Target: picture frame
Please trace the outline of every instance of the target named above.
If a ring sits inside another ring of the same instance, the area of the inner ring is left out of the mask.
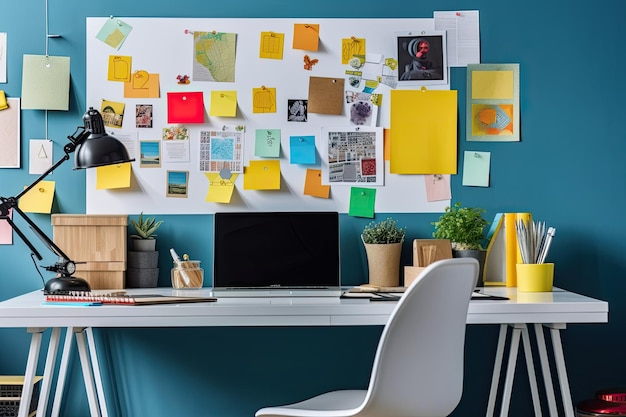
[[[398,87],[405,86],[422,86],[448,84],[450,79],[448,77],[446,31],[408,31],[395,33],[396,39],[395,49],[397,54],[398,65],[397,78]]]

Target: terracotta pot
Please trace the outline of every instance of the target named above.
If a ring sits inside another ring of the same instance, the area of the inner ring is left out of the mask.
[[[400,268],[400,263],[402,247],[402,242],[398,243],[384,244],[368,244],[364,243],[367,255],[369,278],[369,284],[379,286],[399,286]]]

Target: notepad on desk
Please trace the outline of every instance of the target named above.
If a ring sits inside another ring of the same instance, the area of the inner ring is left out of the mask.
[[[148,305],[169,304],[192,303],[214,302],[218,299],[214,297],[171,296],[154,294],[131,295],[125,294],[106,294],[74,293],[68,294],[51,294],[45,295],[45,300],[46,304],[52,304],[57,303],[66,305],[69,303],[79,303],[82,305],[89,303],[111,304],[116,305]]]

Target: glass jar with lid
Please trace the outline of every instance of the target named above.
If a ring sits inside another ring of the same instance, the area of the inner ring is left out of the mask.
[[[204,270],[200,267],[201,261],[190,260],[176,261],[173,262],[173,267],[171,270],[171,277],[172,287],[178,289],[197,289],[202,288],[203,284]]]

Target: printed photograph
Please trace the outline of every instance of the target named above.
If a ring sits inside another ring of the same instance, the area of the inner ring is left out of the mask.
[[[160,143],[159,141],[140,141],[140,167],[151,168],[157,168],[161,166]]]
[[[166,196],[168,197],[187,198],[188,194],[188,183],[189,173],[186,171],[167,171],[167,185]]]
[[[397,33],[398,83],[406,85],[412,84],[417,85],[438,84],[447,84],[446,50],[445,35],[445,31],[438,31],[438,33],[421,31],[418,36],[414,32]]]

